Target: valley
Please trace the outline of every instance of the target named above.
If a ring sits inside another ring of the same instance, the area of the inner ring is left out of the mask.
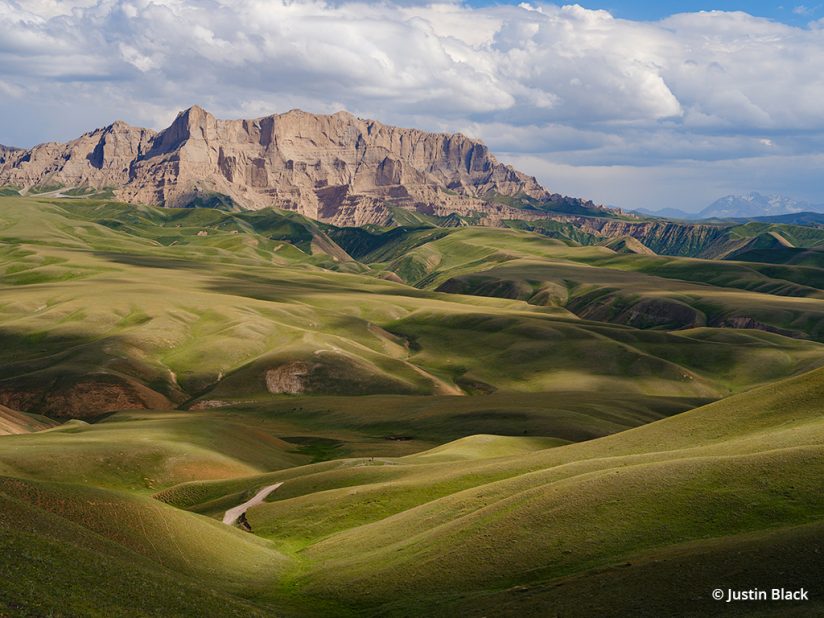
[[[0,0],[0,618],[824,618],[824,72],[824,3],[726,2],[574,2],[367,0]]]
[[[214,208],[159,208],[88,197],[0,196],[0,536],[0,611],[23,615],[295,615],[532,615],[550,607],[560,615],[729,615],[752,614],[742,605],[720,606],[709,597],[714,587],[816,587],[824,561],[822,492],[824,369],[824,277],[818,257],[824,234],[818,227],[778,223],[728,223],[682,230],[691,236],[664,246],[622,226],[613,237],[593,235],[615,217],[572,223],[568,215],[544,216],[542,227],[518,218],[483,227],[403,210],[404,224],[341,227],[281,210],[228,211]],[[811,601],[764,605],[762,615],[807,615],[822,610],[821,595]],[[236,508],[243,508],[248,531],[222,522]]]

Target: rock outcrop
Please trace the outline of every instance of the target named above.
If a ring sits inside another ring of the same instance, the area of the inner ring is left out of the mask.
[[[27,150],[6,149],[0,152],[0,185],[12,185],[25,190],[62,187],[109,188],[123,201],[166,206],[183,206],[206,203],[215,198],[245,209],[272,207],[296,211],[314,219],[341,225],[358,225],[389,222],[393,206],[441,216],[458,213],[493,225],[504,219],[538,216],[534,208],[554,205],[599,211],[593,203],[548,193],[536,180],[496,161],[486,146],[461,134],[438,134],[389,126],[342,112],[327,116],[310,114],[297,110],[253,120],[220,120],[196,105],[180,113],[170,127],[158,133],[117,122],[64,144],[46,143]]]
[[[0,405],[0,436],[28,433],[47,429],[56,425],[56,423],[45,417],[40,417],[31,415]]]
[[[730,237],[729,226],[708,224],[696,224],[672,222],[659,220],[645,221],[634,221],[589,217],[556,217],[556,219],[573,225],[582,232],[606,239],[634,239],[656,254],[712,258],[718,257],[741,243]]]
[[[0,165],[4,164],[18,154],[22,152],[22,150],[18,148],[6,146],[0,144]]]
[[[5,160],[0,166],[0,185],[10,185],[25,189],[54,186],[99,188],[124,186],[130,180],[132,163],[147,151],[155,132],[132,127],[123,122],[119,121],[107,127],[93,131],[65,144],[51,142],[39,145],[29,150],[10,149],[0,154]]]
[[[655,255],[655,252],[650,249],[637,239],[631,236],[624,236],[613,238],[605,244],[606,247],[611,249],[617,253],[647,255]]]
[[[176,405],[163,395],[153,390],[132,377],[111,373],[97,372],[76,377],[69,377],[54,381],[34,378],[27,376],[0,381],[0,406],[28,412],[34,412],[55,418],[91,418],[107,412],[128,409],[171,409]]]

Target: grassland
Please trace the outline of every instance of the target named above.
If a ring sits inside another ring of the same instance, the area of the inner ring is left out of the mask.
[[[267,610],[292,615],[470,615],[539,614],[548,608],[571,616],[606,610],[615,615],[663,615],[750,614],[746,606],[719,606],[708,597],[714,587],[780,586],[817,588],[822,561],[824,503],[820,490],[824,445],[821,403],[824,392],[824,370],[818,370],[613,435],[575,444],[554,438],[477,435],[407,456],[344,458],[222,480],[191,481],[165,488],[152,499],[137,491],[94,488],[95,479],[55,482],[6,478],[0,485],[6,514],[3,544],[28,550],[3,563],[6,574],[40,582],[59,561],[84,556],[77,576],[100,577],[101,603],[93,612],[84,596],[70,592],[75,576],[38,592],[36,602],[22,584],[4,592],[6,604],[61,610],[56,597],[67,599],[61,611],[102,615],[113,606],[134,616],[154,602],[219,616],[219,603],[250,615]],[[255,535],[244,534],[209,522],[262,487],[281,480],[284,487],[247,514]],[[145,579],[152,593],[139,599],[114,592],[126,557],[140,555],[128,581]],[[764,604],[762,615],[812,615],[822,608],[820,595],[807,604]],[[164,578],[173,572],[182,584],[176,600],[165,598]],[[145,418],[113,418],[97,426],[122,425],[137,433]],[[60,430],[0,441],[0,453],[18,439],[43,443]],[[193,581],[208,586],[209,594],[196,599],[187,596]],[[104,576],[87,564],[98,554],[111,572]],[[237,448],[230,441],[212,445],[227,456]],[[49,559],[28,560],[44,551]],[[678,587],[669,578],[680,573]]]
[[[659,605],[647,605],[645,612],[672,611],[687,600],[705,599],[693,607],[696,614],[713,606],[708,597],[714,581],[691,574],[692,589],[673,589],[651,571],[655,560],[685,564],[695,555],[725,582],[745,582],[739,548],[769,550],[773,542],[797,547],[792,555],[778,556],[772,568],[793,580],[787,585],[813,585],[823,558],[813,550],[820,547],[824,502],[819,492],[824,438],[821,410],[824,375],[818,371],[770,387],[757,390],[606,438],[567,446],[524,438],[474,437],[402,459],[340,461],[292,469],[249,480],[248,491],[277,480],[286,481],[272,501],[255,508],[248,516],[254,531],[302,561],[294,582],[301,594],[338,599],[351,610],[406,615],[462,613],[465,604],[489,613],[488,597],[505,598],[510,606],[537,604],[536,595],[563,596],[554,587],[596,570],[602,580],[609,571],[639,591],[643,579]],[[188,507],[217,515],[223,506],[215,496],[225,492],[236,495],[245,480],[184,486],[164,492],[164,500],[201,493],[209,501]],[[634,599],[621,595],[616,599],[593,601],[615,609]],[[580,601],[591,607],[592,600],[565,598],[570,611]],[[813,543],[808,552],[799,552],[804,543]],[[631,577],[625,567],[640,566]],[[770,572],[756,569],[762,581]]]
[[[597,247],[520,230],[440,227],[460,222],[411,217],[398,229],[337,230],[288,213],[133,207],[95,198],[0,197],[0,433],[0,470],[0,615],[125,616],[695,615],[816,615],[824,611],[820,574],[824,568],[824,330],[824,280],[814,258],[816,232],[781,228],[792,246],[755,243],[733,260],[715,261],[632,252],[632,242]],[[719,604],[709,598],[713,588],[775,587],[810,589],[808,603]],[[219,523],[223,513],[277,481],[284,486],[246,513],[252,534]],[[788,252],[806,245],[807,258],[741,259]],[[776,230],[761,224],[736,232],[749,239]]]
[[[579,317],[649,329],[669,330],[705,326],[733,326],[740,324],[793,337],[822,340],[821,302],[824,297],[824,270],[813,264],[744,262],[616,253],[608,247],[572,247],[560,240],[542,241],[532,233],[466,228],[432,239],[417,234],[418,245],[411,249],[407,243],[390,242],[362,258],[375,267],[390,269],[417,287],[454,293],[522,300],[534,305],[565,308]]]
[[[381,263],[366,254],[355,261],[315,222],[276,212],[236,213],[202,209],[164,210],[77,199],[69,201],[4,198],[0,212],[0,344],[0,403],[14,409],[60,417],[90,418],[122,408],[166,409],[193,403],[268,399],[285,392],[334,395],[444,395],[513,392],[625,393],[643,396],[716,398],[822,364],[820,291],[814,275],[781,278],[761,273],[758,265],[730,263],[713,276],[708,261],[617,254],[603,247],[577,247],[529,233],[506,230],[424,228],[406,230],[379,250]],[[385,273],[407,278],[415,287],[386,279]],[[472,277],[494,283],[480,290]],[[421,278],[408,279],[420,265]],[[806,267],[768,266],[800,271]]]

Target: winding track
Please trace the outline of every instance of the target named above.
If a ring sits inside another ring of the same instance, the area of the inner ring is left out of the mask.
[[[266,497],[283,485],[283,482],[279,482],[272,485],[267,486],[260,490],[256,495],[246,502],[226,511],[222,522],[227,525],[234,525],[237,520],[250,508],[263,502]]]

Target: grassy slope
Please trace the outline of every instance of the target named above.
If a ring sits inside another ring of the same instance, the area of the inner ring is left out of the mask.
[[[818,370],[609,437],[571,445],[555,440],[477,435],[404,458],[366,458],[330,461],[248,478],[181,485],[160,493],[159,499],[217,517],[267,484],[284,480],[282,489],[247,514],[254,530],[296,561],[281,582],[279,598],[291,611],[313,613],[322,605],[340,613],[395,615],[516,614],[554,606],[561,614],[584,615],[607,610],[617,614],[698,615],[720,610],[708,596],[714,587],[815,586],[822,563],[824,507],[819,481],[824,471],[824,421],[819,404],[824,399],[824,370]],[[821,609],[820,595],[815,605],[763,606],[764,614]],[[730,605],[722,611],[733,616],[746,608]],[[681,570],[682,585],[674,586],[671,578]]]
[[[448,292],[524,300],[533,304],[565,307],[584,318],[621,323],[643,328],[681,328],[700,325],[729,326],[736,320],[751,320],[777,332],[818,340],[824,338],[821,328],[824,296],[824,270],[810,265],[788,264],[778,265],[615,253],[605,247],[570,247],[560,241],[537,242],[534,235],[522,232],[480,229],[461,229],[407,251],[404,246],[395,258],[385,247],[381,257],[388,256],[392,259],[374,265],[392,270],[419,287],[444,290]]]
[[[560,393],[551,401],[542,395],[494,395],[482,398],[377,396],[365,397],[285,397],[273,402],[194,412],[137,411],[116,413],[91,425],[76,419],[49,431],[10,437],[0,442],[0,473],[23,478],[78,483],[148,495],[190,481],[210,481],[209,497],[220,497],[236,486],[247,490],[250,475],[264,479],[302,464],[346,457],[396,457],[418,452],[466,435],[485,431],[561,443],[591,439],[643,424],[686,410],[702,400],[630,396],[594,397],[582,402],[577,393]]]
[[[434,608],[451,599],[456,609],[480,590],[507,590],[517,585],[539,586],[591,569],[657,559],[658,551],[668,560],[673,547],[685,544],[679,552],[703,554],[717,572],[723,565],[705,556],[714,553],[716,561],[730,560],[739,547],[753,545],[752,536],[782,529],[787,543],[799,550],[794,534],[811,535],[820,548],[821,528],[793,528],[824,520],[819,480],[824,472],[824,426],[819,406],[824,396],[824,373],[819,370],[769,388],[759,389],[621,434],[590,442],[460,467],[463,478],[477,478],[474,487],[420,500],[420,505],[328,537],[325,530],[316,531],[318,541],[306,554],[317,567],[302,580],[308,589],[354,603],[382,604],[401,615]],[[359,483],[359,489],[315,494],[289,500],[286,494],[251,514],[250,521],[265,531],[269,520],[279,541],[287,527],[282,518],[318,509],[330,498],[336,509],[350,499],[360,504],[407,499],[413,488],[432,491],[432,478],[448,479],[453,468],[446,464],[441,471],[422,472],[401,495],[379,482]],[[648,585],[662,588],[657,602],[671,611],[689,598],[707,598],[713,579],[692,578],[701,586],[663,599],[664,580],[656,577]],[[775,568],[818,561],[814,552],[783,556]],[[795,567],[792,575],[809,586],[816,572]],[[735,559],[725,573],[729,577],[748,563]],[[700,545],[704,539],[718,539],[714,547]],[[639,569],[640,578],[651,570]]]
[[[348,398],[288,399],[275,409],[250,406],[236,412],[221,410],[183,413],[133,412],[116,414],[93,425],[74,420],[54,430],[0,440],[0,474],[7,475],[0,483],[4,525],[0,527],[0,543],[13,558],[2,566],[13,582],[0,594],[0,606],[56,615],[190,615],[220,615],[224,603],[229,614],[254,615],[264,606],[291,614],[322,610],[327,604],[320,598],[308,604],[283,592],[284,572],[276,552],[271,565],[253,577],[241,569],[228,587],[225,572],[239,569],[221,553],[249,552],[230,543],[211,547],[210,529],[188,519],[189,515],[138,496],[189,478],[201,479],[160,492],[170,502],[212,500],[205,512],[218,512],[251,497],[253,490],[278,474],[243,476],[259,470],[286,466],[308,460],[310,453],[301,453],[298,437],[317,432],[340,439],[348,447],[374,453],[397,454],[422,446],[422,440],[398,441],[362,435],[394,407],[412,404],[411,416],[419,422],[430,418],[428,436],[458,434],[472,423],[468,398],[376,398],[365,401]],[[598,435],[661,417],[660,409],[680,410],[687,402],[650,402],[650,411],[635,411],[635,403],[627,400],[624,412],[604,400],[601,410],[590,410],[570,400],[563,404],[568,410],[547,408],[538,398],[525,396],[520,402],[506,402],[492,395],[488,405],[502,415],[499,426],[511,425],[501,408],[523,406],[522,426],[549,428],[579,436]],[[480,436],[466,439],[414,457],[426,462],[460,461],[514,454],[566,443],[563,439]],[[345,460],[313,464],[319,473],[353,465]],[[286,468],[282,474],[303,477],[305,468]],[[51,573],[67,571],[59,583],[51,582]],[[229,476],[237,479],[202,483],[203,479]],[[95,598],[82,591],[95,581]],[[210,593],[198,596],[198,586],[209,586]],[[215,561],[207,574],[197,570]],[[316,418],[300,426],[299,420],[308,416]],[[449,400],[463,405],[454,410]],[[299,562],[286,569],[293,574]],[[290,442],[273,437],[276,432]]]
[[[824,530],[824,524],[818,523],[685,543],[632,557],[630,561],[589,571],[554,582],[521,586],[469,596],[459,606],[463,616],[489,616],[491,606],[497,616],[519,616],[544,615],[548,610],[563,616],[622,615],[657,617],[664,616],[773,616],[777,617],[817,615],[822,610],[813,573],[820,573],[824,566],[820,551]],[[710,599],[708,591],[720,586],[724,590],[770,590],[775,586],[795,589],[805,586],[812,595],[813,603],[790,603],[728,604]],[[452,607],[432,612],[450,615]]]
[[[0,212],[0,236],[5,242],[0,262],[0,361],[6,369],[0,383],[0,403],[22,410],[83,417],[128,407],[169,408],[195,398],[214,401],[268,397],[267,372],[284,367],[309,367],[303,388],[315,394],[442,394],[571,390],[665,396],[715,397],[812,367],[824,360],[824,349],[817,344],[741,333],[727,337],[724,348],[700,342],[711,335],[667,334],[584,322],[563,308],[538,307],[516,300],[443,294],[382,280],[365,266],[348,260],[317,225],[294,215],[126,207],[97,201],[42,202],[29,198],[4,198]],[[531,256],[550,270],[562,258],[565,267],[604,277],[623,275],[619,268],[582,266],[571,261],[614,255],[602,248],[576,248],[529,233],[471,228],[458,230],[406,253],[429,251],[444,274]],[[819,298],[794,298],[704,286],[677,293],[682,296],[701,293],[705,305],[725,297],[786,314],[795,329],[816,322]],[[646,284],[634,274],[625,274],[622,286],[633,280],[639,292],[677,283],[659,277]],[[692,349],[691,358],[675,360],[674,349]],[[383,249],[407,247],[403,235]],[[810,308],[800,318],[800,302]],[[719,364],[726,370],[716,378]]]
[[[289,562],[261,540],[211,521],[183,513],[152,500],[104,490],[0,477],[0,544],[4,558],[0,563],[3,585],[0,589],[0,613],[37,616],[140,616],[165,615],[241,616],[266,615],[260,606],[236,596],[238,592],[251,599],[270,587]]]
[[[102,372],[134,381],[171,401],[228,398],[232,407],[196,412],[119,413],[90,427],[77,421],[56,430],[0,439],[0,541],[3,551],[0,611],[63,615],[389,614],[521,614],[553,608],[570,616],[603,612],[663,615],[720,611],[706,596],[716,586],[814,585],[821,569],[823,508],[819,480],[824,472],[824,370],[814,371],[671,417],[694,401],[750,388],[821,364],[820,344],[760,332],[702,328],[673,333],[584,321],[561,309],[543,309],[515,300],[448,295],[377,280],[301,219],[261,212],[247,217],[210,211],[166,212],[82,203],[69,209],[21,199],[2,202],[3,297],[0,309],[3,363],[12,377],[70,390],[73,376]],[[613,279],[629,271],[658,270],[639,286],[678,286],[709,269],[702,261],[658,263],[656,256],[613,255],[603,248],[568,247],[530,234],[470,229],[410,249],[409,273],[425,268],[418,284],[437,287],[441,278],[474,272],[483,263],[537,262],[544,269],[608,270]],[[285,359],[270,356],[275,348],[320,364],[327,349],[374,376],[390,376],[422,394],[455,387],[493,395],[460,398],[389,395],[304,397],[266,396],[260,373]],[[730,282],[700,289],[762,308],[775,301],[797,323],[797,300],[818,306],[817,288],[795,300],[765,281],[751,265],[729,264]],[[278,479],[286,484],[248,515],[259,540],[208,520]],[[643,427],[576,444],[565,443],[608,434],[654,420]],[[789,610],[822,611],[821,600]],[[396,260],[387,244],[381,270]],[[456,442],[415,453],[455,437]]]
[[[278,439],[246,418],[208,412],[194,413],[136,413],[122,414],[92,425],[79,421],[72,421],[46,432],[10,437],[0,445],[0,465],[22,477],[91,484],[95,486],[125,489],[133,492],[150,493],[167,486],[195,479],[238,477],[288,467],[309,461],[309,457],[295,452],[295,446]]]
[[[243,500],[258,486],[280,479],[287,482],[270,502],[249,512],[254,531],[271,539],[292,561],[261,554],[257,564],[270,564],[260,571],[237,570],[228,557],[240,551],[232,536],[221,541],[189,515],[118,493],[66,485],[5,480],[3,514],[22,512],[9,518],[2,540],[14,558],[3,565],[14,583],[2,597],[9,607],[47,608],[71,614],[120,611],[133,615],[162,606],[167,613],[218,615],[222,604],[253,616],[245,601],[290,614],[369,612],[393,615],[523,613],[551,605],[576,616],[603,609],[659,615],[679,614],[686,604],[695,615],[714,609],[705,596],[714,585],[774,585],[775,570],[782,573],[782,586],[812,585],[822,527],[811,527],[824,513],[818,488],[824,431],[820,421],[821,371],[786,382],[771,390],[762,389],[609,438],[571,446],[541,439],[476,436],[403,459],[331,461],[269,475],[205,485],[229,500],[214,499],[207,511],[217,514]],[[99,599],[92,608],[73,586],[94,577]],[[71,576],[32,593],[31,582],[40,582],[72,564]],[[202,486],[189,484],[163,493],[187,497]],[[670,577],[682,568],[689,573],[675,592]],[[209,586],[209,594],[195,595],[194,578]],[[132,581],[141,594],[123,593],[121,581]],[[219,574],[198,572],[199,564],[215,565]],[[174,598],[167,593],[170,573],[176,578]],[[63,519],[42,520],[42,509]],[[757,560],[771,559],[769,573]],[[601,589],[613,591],[606,605]]]

